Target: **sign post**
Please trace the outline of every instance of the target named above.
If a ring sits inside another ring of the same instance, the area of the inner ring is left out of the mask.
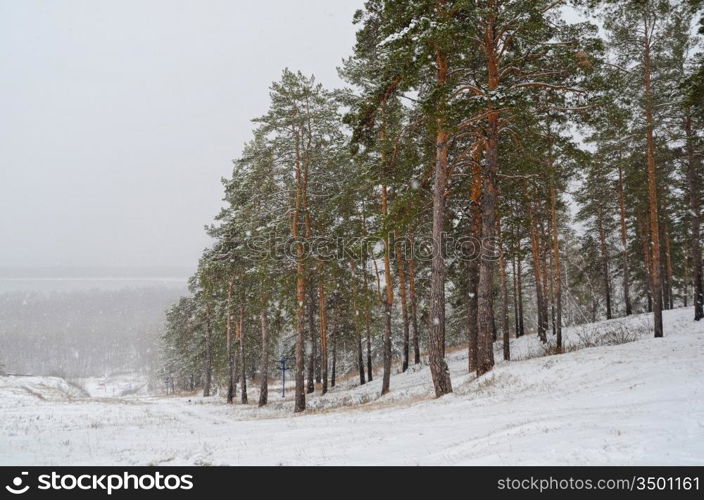
[[[279,363],[279,368],[282,372],[282,398],[285,398],[285,389],[286,377],[285,375],[288,368],[287,366],[287,362],[291,361],[293,359],[290,357],[285,357],[277,361],[278,365]]]

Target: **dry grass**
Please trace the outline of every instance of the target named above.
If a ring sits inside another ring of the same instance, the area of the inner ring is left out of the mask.
[[[41,394],[37,392],[32,390],[28,387],[26,386],[22,386],[23,391],[24,390],[31,395],[43,401],[46,401],[46,398]]]
[[[427,394],[417,394],[401,400],[381,400],[375,399],[368,402],[357,402],[346,404],[342,404],[339,406],[316,409],[310,408],[304,413],[311,414],[346,413],[355,412],[359,412],[371,410],[379,410],[389,408],[393,408],[408,407],[420,402],[432,400],[434,396]]]

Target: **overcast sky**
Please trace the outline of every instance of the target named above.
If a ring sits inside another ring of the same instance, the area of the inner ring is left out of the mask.
[[[269,85],[285,67],[315,74],[326,86],[340,86],[335,67],[349,54],[355,37],[351,17],[363,0],[269,0],[265,2],[230,0],[0,0],[0,267],[17,266],[193,266],[208,240],[202,229],[218,211],[222,194],[221,177],[231,174],[231,159],[237,156],[251,129],[250,119],[266,112]]]

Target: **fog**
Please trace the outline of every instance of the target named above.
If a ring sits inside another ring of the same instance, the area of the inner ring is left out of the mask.
[[[269,86],[285,67],[315,74],[327,87],[341,86],[335,69],[354,44],[353,12],[362,5],[362,0],[272,0],[267,2],[168,0],[0,1],[0,242],[0,371],[73,376],[101,375],[121,369],[141,370],[154,362],[165,308],[181,294],[203,248],[209,244],[204,228],[218,211],[222,194],[221,177],[231,174],[231,160],[237,156],[251,131],[251,119],[266,112]]]
[[[167,0],[0,1],[0,201],[0,268],[167,266],[192,268],[207,240],[203,228],[219,210],[221,195],[220,178],[231,173],[231,161],[239,152],[251,129],[250,119],[266,112],[269,86],[285,66],[314,74],[327,86],[340,86],[335,69],[354,44],[353,12],[362,5],[362,0],[272,0],[267,2]]]
[[[163,329],[164,311],[183,291],[177,287],[153,286],[112,290],[95,288],[91,289],[42,292],[8,292],[0,294],[0,372],[31,375],[51,375],[71,378],[110,375],[124,371],[152,373],[159,369],[160,337]]]

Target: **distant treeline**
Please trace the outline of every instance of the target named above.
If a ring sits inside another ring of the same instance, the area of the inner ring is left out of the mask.
[[[163,311],[182,291],[175,287],[152,287],[148,288],[113,290],[93,290],[43,293],[37,292],[11,292],[0,294],[0,369],[10,373],[72,377],[99,376],[122,370],[147,370],[159,354],[154,344],[159,340],[164,321]]]

